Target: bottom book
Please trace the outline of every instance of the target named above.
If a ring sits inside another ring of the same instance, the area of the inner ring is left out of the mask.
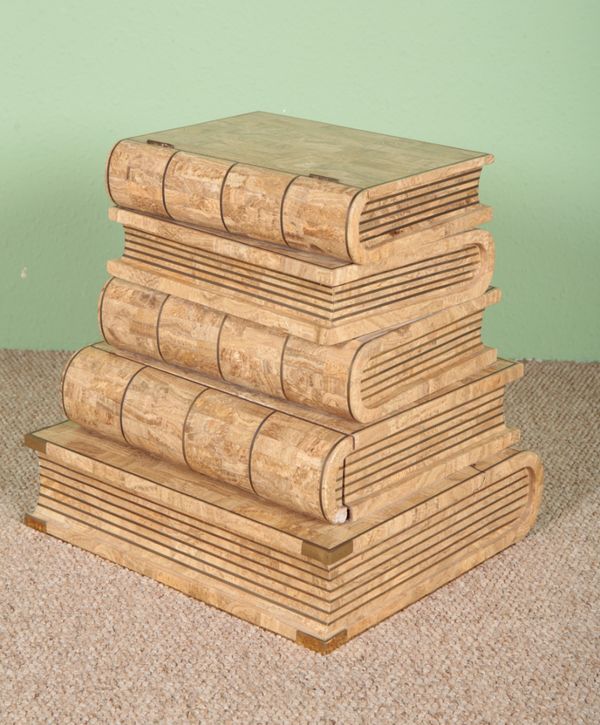
[[[415,491],[398,502],[360,520],[337,526],[317,521],[260,500],[241,491],[95,435],[68,421],[26,436],[26,444],[38,452],[40,463],[40,497],[34,513],[25,517],[26,524],[145,575],[320,653],[327,653],[524,537],[533,525],[541,500],[542,466],[535,453],[507,449],[489,459]]]

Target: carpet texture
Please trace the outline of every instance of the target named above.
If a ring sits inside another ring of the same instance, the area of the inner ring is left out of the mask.
[[[509,388],[508,422],[523,428],[523,446],[539,451],[546,468],[545,496],[537,525],[528,538],[324,658],[140,576],[25,527],[18,520],[35,506],[37,473],[34,454],[20,446],[23,433],[61,420],[59,381],[67,353],[0,351],[1,482],[0,541],[0,718],[2,723],[495,723],[596,723],[600,721],[599,512],[599,457],[600,364],[528,363],[525,379]]]

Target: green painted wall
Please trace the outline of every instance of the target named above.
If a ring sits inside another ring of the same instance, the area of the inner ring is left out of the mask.
[[[598,139],[600,58],[598,36],[600,5],[597,1],[563,3],[520,0],[375,2],[187,0],[176,2],[38,0],[4,5],[0,49],[0,347],[74,348],[97,338],[96,300],[105,276],[104,260],[121,252],[121,230],[105,218],[108,201],[103,185],[104,159],[114,140],[121,137],[261,109],[495,153],[496,163],[484,171],[482,200],[495,206],[494,232],[497,248],[496,284],[504,290],[504,303],[487,314],[486,341],[510,356],[586,360],[600,359],[598,199],[600,184]]]

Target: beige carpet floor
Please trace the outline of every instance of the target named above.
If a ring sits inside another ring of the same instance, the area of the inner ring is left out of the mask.
[[[508,421],[523,428],[523,444],[540,452],[546,467],[545,498],[537,526],[527,539],[324,658],[144,578],[23,526],[18,519],[34,507],[36,496],[35,455],[20,446],[22,433],[61,420],[59,378],[67,353],[1,351],[0,356],[1,480],[0,561],[0,718],[3,723],[505,723],[600,723],[599,510],[599,458],[600,364],[528,363],[525,380],[512,386],[508,401]]]

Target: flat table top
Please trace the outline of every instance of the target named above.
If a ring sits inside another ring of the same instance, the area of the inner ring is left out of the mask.
[[[353,187],[366,188],[479,158],[482,164],[491,162],[494,158],[489,154],[355,129],[293,117],[262,112],[254,112],[130,138],[141,143],[150,140],[171,144],[179,150],[300,175],[322,176]]]

